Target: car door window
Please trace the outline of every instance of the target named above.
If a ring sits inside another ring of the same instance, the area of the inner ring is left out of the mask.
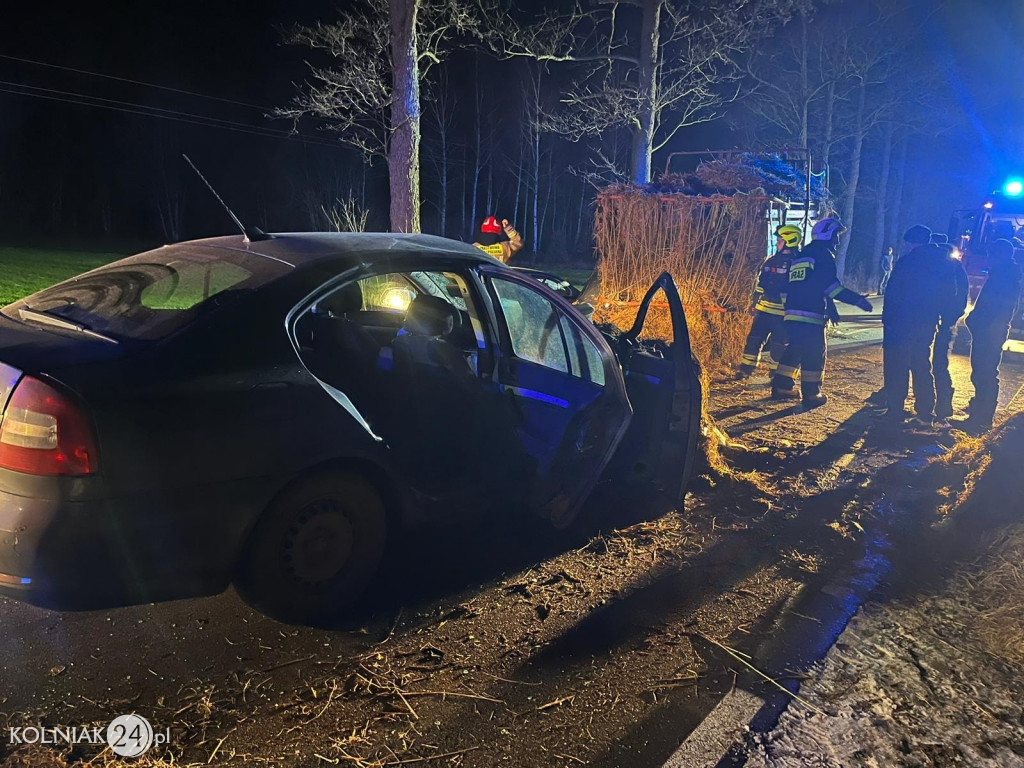
[[[399,313],[403,315],[418,292],[407,276],[399,273],[387,273],[379,275],[374,275],[358,281],[362,295],[362,305],[360,309],[366,311],[379,311]]]
[[[547,298],[524,285],[499,278],[491,278],[491,284],[499,300],[500,311],[505,322],[513,352],[519,358],[565,373],[570,373],[569,359],[563,334],[560,313]]]
[[[603,387],[605,383],[604,363],[599,351],[593,341],[589,338],[564,314],[560,312],[560,323],[567,347],[570,365],[570,372],[575,376],[592,382]]]

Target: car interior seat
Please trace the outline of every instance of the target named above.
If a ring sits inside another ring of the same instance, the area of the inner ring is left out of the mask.
[[[393,344],[397,366],[400,355],[409,364],[446,368],[453,373],[473,373],[459,347],[451,342],[453,332],[462,320],[457,309],[442,299],[424,294],[418,296],[410,303],[403,326]]]
[[[300,339],[300,344],[309,351],[303,358],[314,375],[346,393],[360,409],[372,410],[369,403],[375,390],[376,363],[379,350],[378,342],[357,322],[356,314],[362,309],[362,292],[358,282],[353,282],[342,287],[317,302],[308,314],[305,325],[307,339]]]
[[[458,459],[478,450],[478,440],[474,433],[479,421],[477,413],[480,396],[480,383],[462,351],[447,339],[460,321],[459,310],[442,299],[422,293],[411,302],[402,328],[393,343],[394,366],[397,388],[403,397],[394,404],[405,411],[404,423],[410,428],[405,436],[405,450],[416,455],[415,463],[425,484],[442,486],[453,478],[448,469],[471,466],[471,461]],[[430,446],[430,451],[422,451],[422,446]]]
[[[370,359],[375,359],[377,352],[377,345],[374,339],[356,320],[356,314],[362,309],[362,292],[358,283],[354,282],[344,286],[318,302],[312,311],[316,318],[313,327],[313,345],[329,357],[338,354],[342,356],[363,355]]]

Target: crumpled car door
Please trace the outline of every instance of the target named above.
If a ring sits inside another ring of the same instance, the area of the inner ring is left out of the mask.
[[[516,445],[495,453],[513,454],[522,459],[521,481],[503,492],[520,498],[535,512],[559,528],[569,525],[600,475],[626,429],[631,414],[622,382],[617,373],[611,352],[593,327],[575,315],[571,307],[535,280],[489,270],[485,272],[496,315],[502,319],[510,344],[503,343],[496,370],[495,382],[505,398],[505,421],[516,438]],[[544,340],[543,349],[562,351],[551,358],[525,343],[535,336]],[[517,340],[523,342],[517,351]]]
[[[683,305],[672,276],[666,272],[659,276],[641,301],[633,326],[612,345],[622,365],[628,396],[634,412],[630,426],[605,472],[604,479],[636,490],[653,492],[669,504],[681,503],[693,471],[700,428],[702,397],[700,366],[693,354]],[[673,340],[667,343],[639,341],[654,298],[663,291],[669,311]]]

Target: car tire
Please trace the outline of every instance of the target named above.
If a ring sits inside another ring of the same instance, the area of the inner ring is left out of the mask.
[[[362,478],[354,474],[333,473],[319,475],[301,480],[285,490],[271,504],[258,521],[250,535],[240,559],[235,584],[242,598],[257,610],[281,621],[309,624],[328,623],[341,617],[363,594],[377,571],[384,554],[387,535],[387,523],[385,506],[376,490]]]

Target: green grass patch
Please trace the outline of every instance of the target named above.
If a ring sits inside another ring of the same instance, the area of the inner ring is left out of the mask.
[[[0,246],[0,307],[69,278],[123,257],[122,254],[17,248]]]
[[[530,267],[553,274],[566,280],[578,289],[582,289],[585,284],[593,272],[593,268],[589,269],[576,267],[568,267],[555,263],[550,264],[540,263],[535,266]]]

